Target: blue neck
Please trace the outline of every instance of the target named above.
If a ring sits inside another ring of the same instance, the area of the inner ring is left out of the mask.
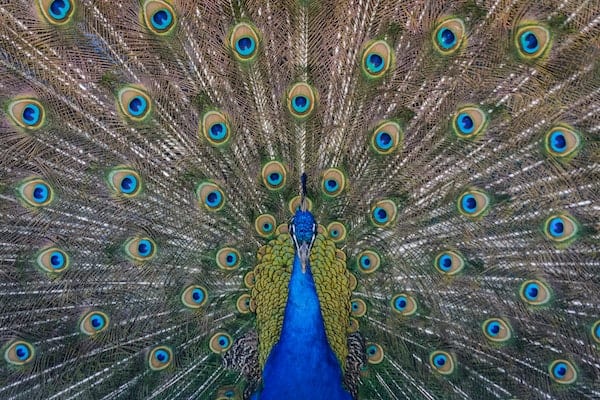
[[[351,395],[342,387],[342,370],[338,361],[327,340],[324,324],[314,281],[309,264],[306,268],[306,272],[302,273],[300,261],[296,253],[294,258],[288,296],[281,335],[279,341],[273,348],[266,362],[263,372],[263,390],[251,398],[263,400],[278,399],[292,400],[297,399],[330,400],[351,400]]]

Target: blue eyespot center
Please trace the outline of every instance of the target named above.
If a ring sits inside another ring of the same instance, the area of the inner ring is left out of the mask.
[[[531,283],[526,286],[525,290],[525,294],[528,300],[535,300],[537,297],[539,293],[539,287],[536,283]]]
[[[566,364],[561,362],[559,363],[558,363],[554,366],[553,371],[554,375],[559,378],[564,378],[568,370],[568,368]]]
[[[563,235],[564,231],[564,223],[562,219],[563,218],[558,217],[552,219],[549,224],[550,232],[550,234],[554,237],[559,237]]]
[[[234,253],[228,253],[226,257],[226,262],[228,266],[234,266],[237,261],[237,255]]]
[[[137,188],[137,179],[135,176],[131,175],[127,175],[121,180],[120,187],[122,192],[126,194],[130,194],[134,192]]]
[[[243,56],[249,56],[254,52],[255,48],[255,42],[251,37],[245,36],[243,37],[242,37],[236,41],[236,49],[239,54]]]
[[[49,8],[49,12],[52,17],[57,20],[61,20],[65,18],[68,14],[71,7],[70,1],[66,0],[54,0],[51,4]]]
[[[367,348],[367,353],[372,356],[376,354],[377,352],[377,348],[374,346],[372,345]]]
[[[95,314],[91,317],[90,322],[92,326],[95,330],[99,330],[104,326],[105,322],[104,318],[101,315]]]
[[[363,269],[367,269],[369,268],[371,264],[371,260],[367,255],[363,255],[360,259],[360,264]]]
[[[327,179],[326,182],[325,186],[327,191],[329,192],[333,192],[337,190],[339,187],[339,185],[337,181],[333,179]]]
[[[292,102],[294,110],[297,112],[302,113],[308,110],[308,109],[310,105],[310,101],[307,97],[302,95],[299,95],[294,97]]]
[[[461,204],[464,211],[468,213],[472,213],[476,211],[477,209],[477,202],[475,197],[471,194],[466,194],[468,195],[463,196]]]
[[[457,119],[458,125],[459,130],[464,134],[469,134],[473,132],[475,127],[473,126],[475,125],[473,120],[472,117],[465,113],[460,113]]]
[[[395,308],[401,311],[405,309],[408,303],[407,302],[406,298],[404,296],[398,297],[395,302]]]
[[[207,195],[206,200],[206,204],[210,207],[216,207],[220,204],[222,199],[222,195],[217,191],[212,191]]]
[[[55,269],[59,269],[63,267],[65,262],[64,255],[60,252],[56,251],[51,254],[50,258],[50,262],[53,268]]]
[[[551,133],[550,140],[552,150],[557,152],[562,153],[566,150],[567,144],[565,135],[561,132],[559,131],[558,131]]]
[[[141,96],[136,96],[129,102],[128,106],[128,110],[132,115],[137,117],[141,115],[146,111],[147,107],[147,101]]]
[[[526,31],[521,34],[520,39],[520,43],[523,51],[529,54],[535,53],[539,48],[539,42],[537,37],[532,31]]]
[[[33,199],[38,203],[43,203],[48,200],[49,194],[49,187],[44,184],[39,183],[34,186],[33,195]]]
[[[160,30],[164,30],[170,26],[172,22],[173,18],[172,14],[169,10],[165,9],[161,9],[157,11],[152,15],[152,23],[153,27]]]
[[[158,361],[162,363],[166,363],[169,359],[169,355],[167,351],[163,350],[159,350],[155,352],[155,357]]]
[[[456,43],[456,37],[454,33],[449,29],[444,27],[438,31],[437,37],[439,45],[443,48],[445,49],[449,49],[453,47]]]
[[[23,109],[22,116],[23,122],[27,125],[31,126],[35,125],[39,122],[41,113],[40,109],[37,105],[33,104],[29,104]]]
[[[227,133],[227,128],[225,124],[223,123],[215,123],[210,127],[209,132],[210,137],[214,140],[222,140],[226,137]]]
[[[227,347],[229,343],[229,339],[225,336],[219,336],[218,340],[218,344],[222,347]]]
[[[18,344],[15,349],[15,353],[19,359],[19,360],[23,361],[29,358],[30,354],[30,350],[27,346],[22,344]]]
[[[448,271],[451,269],[452,265],[452,257],[448,255],[445,254],[440,257],[438,262],[440,269],[442,269],[444,271]]]
[[[196,303],[200,303],[204,300],[205,296],[204,292],[201,289],[197,288],[192,291],[192,298]]]
[[[373,73],[375,73],[379,72],[383,69],[385,65],[384,60],[382,56],[376,53],[371,53],[367,55],[366,60],[366,66],[367,70]]]
[[[380,223],[382,223],[387,222],[388,218],[388,214],[386,210],[380,207],[376,207],[374,211],[373,210],[373,215],[376,221]]]
[[[273,227],[274,226],[270,223],[264,223],[263,226],[263,231],[268,232],[272,231]]]
[[[334,238],[339,236],[339,231],[334,229],[334,230],[331,231],[331,236],[334,237]]]
[[[392,136],[388,133],[383,131],[377,133],[376,138],[377,146],[383,150],[387,150],[391,148],[393,144]]]
[[[494,321],[495,322],[490,322],[487,327],[487,333],[491,336],[497,336],[500,331],[501,327],[499,323]]]
[[[281,184],[283,177],[280,173],[276,172],[273,172],[268,175],[268,183],[275,186]]]
[[[434,358],[434,364],[438,367],[442,367],[446,364],[447,360],[445,355],[436,355]]]
[[[140,241],[138,245],[138,252],[140,256],[145,257],[150,255],[152,251],[152,243],[148,240],[144,239]]]

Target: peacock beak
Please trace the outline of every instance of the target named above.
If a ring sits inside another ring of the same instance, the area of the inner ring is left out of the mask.
[[[308,262],[310,251],[310,244],[305,242],[302,242],[298,247],[297,249],[302,269],[302,273],[306,273],[306,266]]]

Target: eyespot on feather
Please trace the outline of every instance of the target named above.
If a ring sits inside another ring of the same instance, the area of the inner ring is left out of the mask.
[[[223,208],[225,201],[225,196],[223,192],[220,187],[215,184],[211,182],[206,181],[199,184],[196,189],[196,195],[199,201],[203,206],[206,209],[210,211],[217,211]]]
[[[51,24],[59,26],[64,25],[71,21],[74,15],[76,6],[76,2],[72,0],[38,0],[39,9],[44,19]]]
[[[173,353],[170,347],[164,346],[156,346],[150,350],[147,361],[149,368],[154,371],[161,371],[167,368],[172,364],[173,360]]]
[[[317,98],[316,92],[313,87],[303,82],[293,84],[287,94],[287,106],[290,113],[296,118],[300,120],[303,120],[310,116],[314,110]]]
[[[376,40],[367,43],[363,49],[361,60],[361,66],[363,73],[367,78],[372,79],[379,78],[386,74],[392,65],[393,61],[393,55],[391,47],[383,40]]]
[[[148,94],[143,89],[132,86],[127,86],[119,90],[117,97],[120,112],[127,118],[135,122],[140,122],[145,120],[150,116],[152,108],[151,100]]]
[[[433,38],[434,48],[441,54],[445,56],[453,54],[463,46],[466,39],[465,34],[465,26],[463,20],[456,18],[450,18],[440,22],[434,30],[433,33]]]
[[[80,331],[84,334],[88,336],[93,336],[98,334],[106,330],[109,326],[110,320],[107,314],[103,312],[99,311],[92,311],[87,313],[82,317],[79,325]]]
[[[228,118],[223,112],[215,110],[205,112],[202,118],[201,131],[205,139],[213,146],[218,147],[226,145],[229,141],[231,137],[231,126]]]
[[[183,291],[181,295],[181,300],[184,305],[185,306],[191,309],[197,309],[205,305],[208,299],[208,293],[207,289],[202,286],[198,285],[191,285],[186,287]]]
[[[4,358],[6,362],[12,365],[17,366],[22,366],[30,362],[34,359],[35,355],[35,351],[33,345],[25,340],[16,339],[11,341],[4,346]]]
[[[159,0],[146,0],[143,5],[143,17],[146,27],[155,34],[160,35],[166,35],[172,32],[177,22],[177,16],[172,6],[168,2]]]
[[[51,247],[43,249],[39,252],[36,258],[36,263],[39,268],[44,272],[52,274],[58,274],[63,272],[69,268],[70,264],[70,259],[67,253],[57,247]]]
[[[253,61],[257,56],[260,45],[260,40],[258,30],[253,25],[243,22],[234,26],[231,31],[229,37],[229,46],[234,56],[238,61],[245,62]]]
[[[26,130],[31,131],[37,130],[43,126],[46,120],[46,115],[44,107],[37,99],[31,98],[19,98],[12,101],[8,104],[7,111],[11,121],[17,126]]]
[[[24,205],[36,208],[47,206],[53,202],[54,198],[54,192],[51,186],[45,180],[38,178],[31,178],[23,181],[18,185],[17,190],[18,197]]]

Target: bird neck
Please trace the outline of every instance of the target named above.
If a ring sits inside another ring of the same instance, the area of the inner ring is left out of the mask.
[[[263,391],[258,399],[263,400],[286,397],[290,399],[315,399],[350,400],[350,396],[342,386],[342,370],[338,360],[328,342],[315,285],[309,262],[304,273],[299,258],[295,253],[289,286],[289,290],[280,340],[273,348],[268,358],[263,371]]]

